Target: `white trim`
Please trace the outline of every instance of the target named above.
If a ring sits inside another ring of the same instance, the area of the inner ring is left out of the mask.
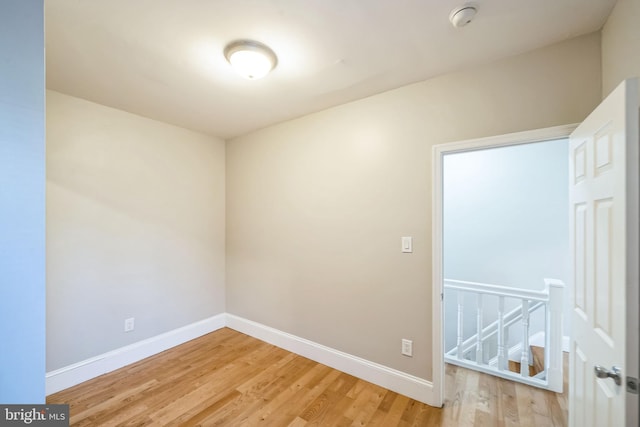
[[[546,339],[544,331],[539,331],[535,333],[529,338],[529,345],[532,346],[543,347],[543,349],[546,345],[545,340]]]
[[[568,137],[578,125],[574,124],[535,130],[436,145],[432,149],[432,308],[432,343],[433,382],[432,386],[434,401],[440,403],[433,406],[442,406],[444,391],[444,358],[442,297],[444,276],[443,275],[443,235],[442,230],[443,224],[442,211],[443,183],[442,179],[444,155],[453,153],[539,142]]]
[[[433,146],[433,154],[448,154],[493,148],[512,146],[524,144],[548,141],[563,138],[567,138],[579,124],[566,125],[534,130],[480,138],[455,142],[446,143]],[[438,157],[434,156],[434,162]]]
[[[545,347],[545,338],[544,333],[545,332],[541,331],[531,336],[530,345],[533,345],[541,347]],[[562,352],[570,352],[570,336],[562,336]]]
[[[542,330],[532,335],[530,339],[530,345],[542,347],[545,347],[545,334]],[[570,336],[562,336],[562,352],[570,352]],[[516,345],[520,346],[519,347],[521,350],[521,343]],[[517,359],[509,359],[511,360],[520,361]]]
[[[117,349],[53,371],[46,373],[46,396],[67,388],[151,356],[183,343],[219,329],[225,327],[225,314],[223,313],[185,326]]]
[[[432,382],[340,351],[276,329],[232,314],[227,314],[227,327],[238,331],[315,361],[391,390],[432,406],[442,406],[437,399]]]
[[[224,327],[228,327],[279,347],[399,393],[432,406],[440,406],[434,397],[433,383],[426,380],[322,345],[308,340],[232,314],[223,313],[212,317],[124,347],[91,358],[57,370],[46,373],[46,394],[49,395],[115,370]]]
[[[444,402],[444,346],[443,319],[444,313],[443,306],[444,284],[443,256],[442,252],[443,242],[443,220],[442,197],[443,178],[442,173],[442,155],[438,150],[438,146],[434,146],[432,157],[432,183],[433,187],[432,194],[432,273],[433,277],[432,285],[432,377],[436,406],[441,407]]]

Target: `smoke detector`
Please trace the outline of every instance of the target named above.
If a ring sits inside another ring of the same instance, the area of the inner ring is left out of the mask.
[[[454,27],[459,28],[465,26],[471,22],[475,16],[478,10],[476,4],[467,4],[455,8],[450,12],[449,18],[451,22]]]

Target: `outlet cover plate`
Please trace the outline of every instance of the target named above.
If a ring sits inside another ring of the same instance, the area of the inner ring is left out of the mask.
[[[124,331],[127,332],[133,331],[135,327],[135,318],[131,317],[133,318],[129,318],[125,319],[124,324]]]
[[[412,340],[406,339],[402,339],[402,354],[406,356],[412,357]]]

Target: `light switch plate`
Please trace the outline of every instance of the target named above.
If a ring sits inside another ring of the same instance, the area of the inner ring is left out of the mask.
[[[409,237],[403,237],[401,238],[402,244],[402,252],[405,253],[411,253],[413,252],[412,245],[412,237],[408,236]]]

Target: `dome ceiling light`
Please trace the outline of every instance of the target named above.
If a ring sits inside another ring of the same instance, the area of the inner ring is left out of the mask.
[[[224,54],[227,60],[237,73],[250,80],[256,80],[265,77],[277,64],[277,58],[274,52],[267,46],[259,42],[251,40],[237,40],[227,45],[224,50]]]

